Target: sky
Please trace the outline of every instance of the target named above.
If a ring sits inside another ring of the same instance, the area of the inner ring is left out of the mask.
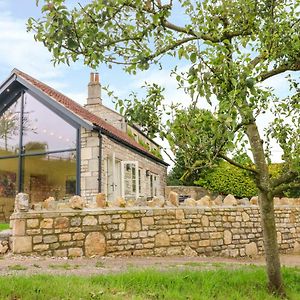
[[[80,62],[70,65],[72,66],[60,65],[55,67],[51,61],[51,55],[41,43],[37,43],[33,38],[33,34],[26,31],[26,22],[29,17],[38,17],[41,15],[38,7],[36,7],[36,0],[0,0],[0,82],[5,80],[13,69],[17,68],[40,80],[65,94],[74,100],[81,104],[85,104],[87,93],[87,86],[91,70]],[[121,68],[117,67],[109,69],[103,65],[98,68],[102,85],[108,86],[120,97],[127,97],[131,91],[138,92],[145,81],[158,83],[165,87],[166,91],[165,95],[168,102],[180,102],[184,104],[190,103],[190,99],[182,90],[178,90],[176,80],[170,76],[170,70],[177,64],[181,70],[188,67],[181,62],[175,61],[165,60],[165,67],[162,71],[154,67],[145,72],[140,72],[135,76],[131,76],[123,72]],[[288,94],[288,86],[284,84],[283,76],[279,75],[267,82],[276,89],[276,93],[280,96]],[[112,108],[115,107],[109,98],[103,95],[103,103]],[[280,161],[280,150],[275,147],[273,156],[275,161]],[[272,117],[268,114],[258,121],[263,125]],[[73,5],[78,2],[74,0],[68,0],[67,3]],[[81,3],[87,2],[80,0]]]

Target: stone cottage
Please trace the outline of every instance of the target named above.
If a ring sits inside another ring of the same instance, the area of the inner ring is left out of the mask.
[[[12,212],[15,194],[19,192],[24,192],[29,194],[31,202],[37,202],[42,201],[48,197],[53,197],[60,200],[78,194],[91,201],[98,192],[106,193],[108,202],[122,196],[125,199],[151,198],[155,196],[163,195],[166,182],[167,164],[161,158],[159,145],[145,135],[138,127],[127,124],[123,116],[102,104],[101,95],[101,87],[98,74],[92,73],[88,87],[88,98],[84,107],[52,88],[15,68],[9,77],[0,87],[0,210],[4,211],[6,218]]]

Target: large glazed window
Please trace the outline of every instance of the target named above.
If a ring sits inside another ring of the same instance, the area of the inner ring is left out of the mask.
[[[27,93],[23,93],[21,97],[17,100],[5,111],[0,116],[0,204],[8,198],[13,198],[17,192],[25,192],[29,194],[31,202],[37,202],[42,201],[51,196],[60,199],[79,193],[78,182],[77,162],[76,158],[78,154],[77,138],[79,129],[73,126],[42,103]]]
[[[65,153],[45,154],[47,155],[27,156],[24,160],[24,192],[28,193],[32,202],[38,202],[49,197],[53,197],[57,199],[62,199],[65,197],[76,193],[76,152],[63,152]]]
[[[53,151],[76,148],[76,130],[57,115],[31,96],[27,94],[24,99],[23,135],[23,145],[25,153]]]
[[[0,157],[7,156],[13,156],[17,155],[19,151],[20,133],[20,127],[21,105],[21,99],[19,99],[9,107],[0,117]]]

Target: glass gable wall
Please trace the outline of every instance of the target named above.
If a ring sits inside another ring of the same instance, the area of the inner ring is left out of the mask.
[[[16,193],[21,191],[29,194],[31,202],[39,202],[44,200],[49,197],[53,197],[58,200],[78,193],[77,186],[77,136],[78,130],[48,108],[29,94],[25,92],[19,99],[0,115],[0,209],[4,211],[6,216],[10,215],[13,209],[14,199]]]

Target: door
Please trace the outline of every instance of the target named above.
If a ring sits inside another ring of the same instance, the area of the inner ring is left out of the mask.
[[[112,201],[116,199],[121,196],[121,161],[117,159],[116,160],[115,153],[113,153],[107,160],[107,197],[109,201]]]
[[[139,174],[138,170],[139,170],[137,161],[122,161],[121,164],[121,193],[123,198],[127,200],[132,199],[138,199],[139,197]]]

